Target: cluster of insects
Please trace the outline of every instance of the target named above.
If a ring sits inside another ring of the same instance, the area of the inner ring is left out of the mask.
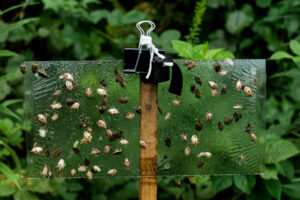
[[[93,147],[89,153],[90,156],[100,156],[102,151],[107,155],[111,155],[116,156],[124,153],[124,147],[131,142],[125,138],[122,130],[113,131],[104,119],[100,119],[95,122],[91,122],[85,118],[81,118],[75,123],[82,131],[82,137],[74,142],[72,151],[76,154],[82,154],[81,149],[82,145],[90,145],[95,137],[92,129],[87,126],[91,123],[96,123],[97,127],[103,130],[108,138],[108,141],[112,142],[117,141],[118,149],[109,144],[104,145],[103,149],[99,148]],[[53,100],[49,107],[53,112],[46,111],[45,113],[41,113],[36,116],[36,122],[41,125],[38,130],[39,136],[43,138],[47,137],[47,131],[46,126],[49,120],[55,121],[59,119],[59,109],[65,107],[71,110],[80,110],[82,106],[80,100],[68,98],[63,101],[57,100],[66,90],[70,92],[79,87],[76,81],[76,75],[67,72],[61,74],[58,78],[65,83],[63,87],[54,91],[52,95]],[[218,96],[227,94],[227,88],[233,87],[235,91],[250,98],[254,95],[251,87],[245,84],[239,79],[235,80],[235,85],[225,85],[221,84],[217,81],[211,80],[206,82],[202,80],[200,76],[194,76],[193,81],[189,88],[190,92],[193,94],[193,98],[202,99],[202,88],[208,86],[212,99]],[[100,116],[106,114],[113,116],[121,115],[120,111],[117,107],[110,107],[108,100],[109,92],[106,87],[110,84],[103,78],[99,78],[99,88],[95,89],[88,87],[84,90],[87,99],[96,96],[100,97],[100,103],[98,106]],[[44,155],[47,157],[53,156],[59,158],[56,166],[61,176],[63,171],[68,164],[64,159],[60,157],[62,149],[58,148],[53,151],[43,149],[43,147],[39,146],[38,142],[34,142],[31,152],[37,155]],[[228,127],[233,123],[238,123],[243,117],[240,111],[244,108],[240,103],[233,106],[234,111],[231,116],[216,122],[215,126],[217,130],[222,131]],[[72,168],[69,173],[73,177],[79,172],[84,172],[87,178],[91,179],[93,175],[102,171],[99,165],[91,165],[89,160],[85,158],[82,164],[77,167]],[[190,156],[192,149],[200,143],[198,134],[189,135],[183,132],[180,135],[181,141],[187,144],[183,151],[185,156]],[[208,112],[200,119],[196,121],[194,127],[196,133],[202,131],[206,124],[212,122],[214,117],[218,113]],[[211,152],[205,151],[201,151],[196,153],[196,158],[200,159],[196,166],[201,169],[205,164],[205,159],[209,159],[213,156]],[[124,76],[120,73],[118,69],[114,69],[114,74],[115,82],[122,88],[126,88],[126,84]],[[47,78],[48,76],[45,70],[41,68],[38,64],[32,62],[32,72],[43,78]],[[213,70],[221,76],[226,76],[230,70],[218,63],[213,64]],[[249,140],[256,144],[258,138],[254,133],[250,122],[245,127],[245,131],[249,136]],[[141,114],[141,106],[136,106],[132,112],[125,113],[125,120],[131,120],[137,115]],[[54,176],[48,165],[44,165],[41,176],[50,178]],[[193,70],[196,66],[196,61],[191,61],[184,64],[188,70]],[[120,105],[128,103],[128,98],[120,96],[117,100]],[[130,168],[130,159],[126,157],[121,165],[126,168]],[[170,102],[175,106],[182,105],[182,101],[177,97]],[[168,148],[172,146],[172,139],[169,137],[165,137],[165,144]],[[112,177],[118,173],[117,169],[109,169],[106,173]],[[147,148],[148,141],[140,140],[139,144],[141,148]],[[27,70],[27,66],[23,64],[19,67],[23,75]],[[234,65],[232,60],[226,58],[225,63],[230,66]],[[169,120],[172,114],[171,112],[166,112],[164,119]],[[238,156],[240,160],[246,161],[246,156],[242,154]],[[253,80],[255,84],[258,80],[256,76]],[[158,107],[161,114],[162,110]]]
[[[52,96],[54,99],[50,106],[53,111],[53,115],[49,116],[49,109],[44,113],[37,114],[36,121],[41,126],[38,130],[40,137],[45,138],[47,135],[47,131],[46,126],[48,122],[49,118],[54,121],[58,119],[58,111],[63,107],[67,107],[71,110],[79,110],[81,107],[81,102],[75,99],[66,98],[65,102],[59,102],[58,98],[64,93],[64,89],[71,92],[71,91],[79,86],[75,80],[75,75],[71,73],[63,73],[58,78],[64,81],[64,87],[53,92]],[[92,97],[94,92],[101,98],[100,100],[99,113],[102,114],[106,112],[113,116],[121,113],[116,107],[108,107],[108,94],[106,87],[108,84],[105,79],[101,78],[99,80],[100,87],[94,91],[90,86],[84,90],[87,98]],[[94,134],[92,129],[88,127],[89,121],[83,118],[79,118],[78,127],[83,130],[82,138],[80,140],[76,140],[73,145],[73,152],[76,154],[81,154],[80,145],[86,145],[92,142]],[[114,132],[108,128],[110,126],[102,119],[95,122],[98,127],[104,130],[107,136],[111,142],[119,139],[120,146],[125,146],[129,144],[128,140],[124,138],[123,132],[121,130]],[[95,173],[101,172],[100,166],[96,165],[90,166],[90,162],[86,157],[82,165],[80,165],[76,168],[72,168],[70,171],[70,176],[75,176],[77,172],[85,172],[87,178],[91,179]],[[60,157],[63,148],[57,148],[52,153],[49,149],[44,150],[43,147],[38,145],[38,142],[34,142],[31,152],[36,155],[43,155],[47,157],[53,156],[54,157]],[[118,155],[123,153],[123,148],[114,148],[109,144],[104,146],[103,149],[104,154]],[[46,71],[36,63],[32,63],[32,72],[37,74],[43,78],[48,78]],[[126,87],[124,76],[116,68],[114,71],[115,76],[115,80],[122,88]],[[126,121],[134,118],[136,114],[142,114],[140,105],[134,108],[136,113],[128,112],[125,116]],[[67,164],[63,158],[60,158],[56,166],[59,172],[60,177]],[[48,165],[44,165],[41,175],[44,177],[52,178],[53,174]],[[93,147],[90,152],[90,156],[98,156],[101,151],[100,149]],[[126,104],[129,100],[125,97],[120,97],[116,100],[121,104]],[[130,168],[130,159],[126,157],[123,163],[123,167]],[[117,174],[117,169],[109,169],[106,174],[113,176]],[[21,64],[20,69],[23,74],[26,74],[27,67],[25,64]],[[147,148],[147,142],[140,140],[140,147]]]
[[[243,115],[238,110],[243,109],[243,105],[237,104],[232,107],[236,110],[232,115],[232,117],[226,118],[222,121],[217,122],[216,125],[218,130],[223,131],[225,127],[230,125],[234,121],[239,122]],[[186,143],[188,142],[192,145],[188,145],[183,151],[186,156],[190,156],[192,146],[197,145],[198,145],[199,141],[197,134],[192,135],[189,142],[188,141],[188,135],[185,133],[181,133],[181,140]],[[220,92],[220,95],[225,95],[227,91],[227,86],[223,84],[220,88],[217,82],[211,81],[206,82],[211,90],[211,95],[214,99]],[[201,87],[203,87],[203,82],[199,76],[194,76],[194,84],[190,85],[190,90],[195,96],[195,98],[201,99],[202,96]],[[253,92],[251,88],[243,83],[240,79],[236,79],[234,87],[237,92],[244,91],[245,95],[249,97],[253,96]],[[227,75],[228,70],[219,63],[215,63],[213,66],[214,71],[220,75],[223,76]],[[252,128],[250,123],[248,123],[245,128],[245,131],[249,134],[249,138],[252,142],[256,143],[257,139],[256,135],[253,133]],[[187,68],[187,70],[193,70],[196,66],[196,61],[189,61],[184,64]],[[195,124],[195,130],[199,132],[203,129],[204,124],[203,124],[202,120],[197,120]],[[197,154],[198,158],[204,157],[205,158],[211,158],[212,154],[209,152],[201,152]],[[213,119],[214,114],[211,112],[207,112],[203,120],[207,122]],[[170,102],[174,105],[180,105],[181,101],[177,99],[174,99]],[[235,65],[231,59],[225,59],[226,64],[231,66]],[[200,168],[204,166],[204,161],[202,160],[198,163],[197,167]],[[165,141],[168,147],[171,143],[168,137]],[[239,159],[246,160],[246,156],[240,154]],[[169,111],[164,118],[168,119],[171,114]],[[257,82],[257,76],[253,79]]]

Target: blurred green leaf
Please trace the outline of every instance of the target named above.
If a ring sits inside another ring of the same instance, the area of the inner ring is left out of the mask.
[[[218,192],[223,190],[229,187],[233,184],[233,179],[232,181],[233,177],[231,176],[213,176],[212,181],[212,192],[214,193],[218,193]]]
[[[16,9],[24,6],[32,5],[41,4],[38,2],[28,2],[30,3],[27,2],[13,6],[9,7],[9,8],[2,11],[0,11],[0,15],[2,15],[6,13]]]
[[[120,24],[130,24],[138,22],[145,19],[146,15],[146,13],[136,10],[132,10],[128,12],[122,17],[122,23]]]
[[[14,52],[9,50],[1,49],[0,52],[0,57],[4,57],[17,56],[18,54]]]
[[[17,192],[18,189],[17,188],[10,185],[11,182],[13,182],[9,179],[5,180],[0,182],[0,197],[7,197],[14,194],[16,192]]]
[[[226,22],[225,26],[228,32],[232,34],[237,34],[241,32],[241,31],[252,23],[253,19],[243,11],[241,10],[237,11],[230,12],[226,20]]]
[[[271,60],[275,60],[288,59],[292,59],[293,57],[293,56],[286,52],[282,51],[278,51],[273,54],[272,55],[269,59]]]
[[[91,12],[89,18],[88,16],[88,20],[89,20],[95,24],[97,24],[101,19],[106,18],[109,14],[109,12],[108,11],[104,9],[99,9],[101,10],[98,10]]]
[[[9,85],[5,82],[1,82],[0,80],[0,101],[4,99],[11,91],[11,89]]]
[[[300,199],[300,183],[298,182],[299,183],[283,184],[281,185],[282,189],[282,192],[289,197],[293,199]]]
[[[172,40],[176,40],[180,39],[181,34],[178,30],[172,29],[164,31],[161,35],[160,35],[158,43],[162,48],[163,49],[168,53],[175,53],[176,51],[172,48],[172,44],[171,42]]]
[[[300,43],[299,42],[295,40],[291,40],[289,44],[290,48],[293,52],[295,54],[299,56],[300,56]]]
[[[260,176],[264,179],[273,179],[278,180],[277,171],[275,167],[273,166],[263,166],[262,173]]]
[[[233,178],[235,186],[243,192],[249,194],[250,192],[250,188],[249,188],[247,179],[245,175],[236,175],[234,176],[233,177]]]
[[[215,59],[223,59],[227,58],[231,59],[235,59],[235,56],[229,51],[221,51],[217,53],[216,53],[214,57],[212,58]]]
[[[257,0],[255,1],[257,6],[261,8],[266,8],[270,6],[272,2],[272,0]]]
[[[115,9],[114,11],[110,13],[107,17],[108,23],[112,26],[117,26],[121,24],[122,24],[122,20],[123,20],[122,18],[124,17],[122,11],[118,9]]]
[[[15,151],[8,145],[2,141],[0,139],[0,145],[4,146],[10,153],[12,157],[12,159],[13,159],[17,169],[19,171],[21,170],[21,166],[20,161]]]
[[[0,171],[4,174],[16,185],[19,190],[21,190],[21,188],[19,184],[18,179],[16,175],[14,173],[7,165],[2,162],[0,162]]]
[[[280,200],[281,198],[281,185],[279,181],[277,180],[264,180],[264,184],[266,188],[270,195],[276,199]]]
[[[280,139],[282,140],[278,140],[272,141],[266,144],[266,151],[265,162],[268,163],[273,163],[287,159],[299,153],[299,151],[293,143],[289,141]]]
[[[26,19],[20,20],[16,22],[14,22],[5,26],[4,28],[0,29],[0,34],[3,34],[8,32],[12,30],[22,26],[31,22],[39,20],[39,18],[28,18]]]
[[[12,117],[18,120],[19,121],[21,121],[21,118],[17,115],[10,109],[5,106],[6,105],[0,104],[0,113],[2,113]]]
[[[1,76],[0,77],[0,83],[3,82],[12,81],[22,77],[24,76],[20,73],[22,72],[17,72],[15,73],[9,73],[5,75]]]

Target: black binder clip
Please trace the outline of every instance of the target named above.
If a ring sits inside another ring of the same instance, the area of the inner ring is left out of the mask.
[[[182,74],[177,64],[165,56],[165,50],[159,50],[153,45],[152,40],[150,34],[155,28],[155,24],[150,21],[140,21],[136,26],[141,34],[140,40],[138,48],[124,48],[124,64],[123,73],[133,73],[140,74],[140,76],[143,81],[157,83],[165,82],[170,80],[170,67],[172,67],[172,78],[169,90],[169,92],[179,95],[181,94],[182,86]],[[144,31],[141,27],[142,23],[146,23],[150,24],[150,27],[146,33],[146,35]],[[147,48],[143,48],[143,46],[147,46]]]

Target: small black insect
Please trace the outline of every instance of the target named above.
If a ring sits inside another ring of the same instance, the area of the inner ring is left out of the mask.
[[[194,78],[196,83],[200,85],[202,84],[202,82],[200,78],[201,77],[195,76],[195,78]]]
[[[84,164],[85,166],[89,166],[90,165],[90,161],[86,158],[84,160]]]
[[[245,131],[250,134],[251,132],[252,134],[252,128],[251,124],[248,123],[245,128]]]
[[[242,118],[242,115],[235,112],[234,114],[233,112],[233,117],[236,123],[237,122]]]
[[[40,66],[36,63],[32,63],[32,72],[35,73],[36,73],[39,67]]]
[[[232,123],[233,119],[231,118],[229,118],[225,120],[224,123],[226,125],[228,125]]]
[[[75,153],[76,154],[80,154],[80,149],[78,148],[73,148],[73,150]]]
[[[103,114],[105,112],[106,106],[105,105],[101,105],[99,110],[100,114]]]
[[[196,99],[197,98],[201,98],[201,93],[199,89],[196,89],[195,94]]]
[[[198,121],[195,126],[195,128],[197,131],[201,131],[202,129],[202,125],[201,121]]]
[[[108,102],[108,100],[106,96],[102,98],[101,101],[101,105],[102,105],[106,106]]]
[[[118,69],[116,68],[114,69],[114,73],[116,76],[120,75],[120,73]]]
[[[128,102],[129,101],[125,98],[121,97],[117,100],[121,103],[124,104]]]
[[[72,99],[67,99],[66,102],[69,107],[71,107],[76,101]]]
[[[219,63],[215,63],[214,66],[214,68],[216,72],[220,72],[221,70],[221,65]]]
[[[224,86],[221,88],[221,95],[222,95],[226,94],[227,88],[228,87]]]
[[[111,138],[110,136],[110,141],[113,141],[122,137],[123,133],[122,131],[118,131],[118,132],[112,134]]]
[[[141,114],[141,106],[136,106],[135,109],[137,114]]]
[[[61,148],[58,148],[54,150],[53,155],[54,157],[58,157],[61,153],[62,149],[61,151]]]
[[[170,147],[172,142],[170,138],[168,136],[165,140],[165,143],[167,147]]]
[[[199,162],[197,165],[198,168],[202,168],[204,165],[204,161],[202,160],[200,161]]]
[[[78,128],[85,128],[86,126],[86,120],[84,119],[80,119],[79,122],[78,126],[80,127]]]
[[[224,124],[223,126],[222,122],[218,122],[218,129],[222,131],[224,128]]]
[[[50,152],[49,150],[46,150],[46,154],[45,152],[46,157],[49,157],[51,153]]]
[[[101,79],[100,77],[99,82],[99,84],[105,87],[107,86],[107,81],[106,83],[105,79]]]
[[[78,83],[76,82],[71,82],[73,83],[73,87],[76,88],[78,88]]]
[[[193,83],[190,88],[190,90],[193,94],[195,91],[195,85]]]
[[[158,105],[158,110],[160,114],[163,114],[162,110]]]
[[[26,65],[25,64],[21,64],[20,66],[20,70],[22,74],[25,74],[27,69]]]
[[[186,66],[187,66],[187,70],[191,70],[196,66],[196,62],[194,61],[190,61],[192,62],[187,62],[183,64]]]

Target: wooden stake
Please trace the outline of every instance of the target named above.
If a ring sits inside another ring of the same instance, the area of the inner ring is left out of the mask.
[[[140,200],[157,200],[157,180],[156,178],[157,160],[157,111],[158,107],[157,102],[158,88],[157,84],[153,83],[147,83],[140,80],[140,103],[141,107],[140,126],[140,140],[147,142],[145,147],[140,146],[140,162],[139,160],[140,167],[140,171],[139,194]]]

